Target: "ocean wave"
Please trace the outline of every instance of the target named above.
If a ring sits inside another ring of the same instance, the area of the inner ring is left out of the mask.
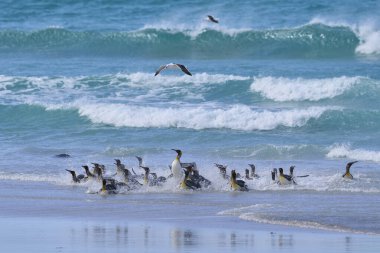
[[[372,24],[366,24],[361,26],[360,26],[357,33],[358,33],[360,39],[360,43],[356,49],[356,52],[360,54],[369,55],[379,55],[380,53],[380,29],[375,26]]]
[[[34,77],[22,76],[8,76],[0,75],[0,101],[19,103],[33,104],[33,100],[43,104],[53,103],[53,101],[64,101],[68,103],[86,94],[88,98],[103,97],[109,101],[116,99],[124,101],[135,101],[142,102],[163,100],[172,100],[176,98],[179,100],[204,101],[203,95],[217,85],[232,82],[248,82],[251,78],[246,76],[219,74],[195,73],[192,77],[166,74],[155,77],[152,69],[152,73],[141,72],[129,73],[118,73],[109,75],[93,76],[76,76],[72,77],[60,76],[38,76]],[[44,98],[42,102],[40,98]]]
[[[259,160],[266,159],[285,159],[321,159],[325,157],[326,153],[326,148],[316,145],[303,144],[295,145],[285,145],[263,144],[247,147],[241,148],[237,147],[233,148],[219,148],[214,150],[213,154],[221,156],[239,158],[244,158],[261,159]]]
[[[351,145],[343,144],[339,144],[341,145],[336,145],[330,149],[326,156],[329,158],[347,158],[355,160],[360,160],[371,161],[375,162],[380,163],[380,152],[378,151],[374,151],[362,149],[353,149],[349,146]]]
[[[255,205],[246,206],[235,208],[224,210],[217,213],[217,215],[239,215],[243,213],[248,211],[252,211],[256,209],[269,208],[273,206],[270,204],[253,204]]]
[[[235,105],[221,108],[210,106],[187,106],[169,105],[164,108],[148,106],[135,106],[120,104],[83,104],[78,107],[79,114],[90,119],[94,123],[110,124],[119,127],[140,127],[147,128],[152,127],[165,128],[172,127],[176,128],[205,129],[228,129],[249,131],[258,130],[270,130],[281,126],[288,127],[300,127],[306,124],[311,118],[318,118],[326,111],[332,109],[325,107],[311,107],[304,109],[290,109],[274,111],[264,110],[255,110],[248,106],[242,105]]]
[[[240,219],[244,220],[257,222],[261,223],[278,225],[291,226],[303,228],[316,229],[328,230],[329,231],[344,232],[364,234],[376,234],[376,233],[360,231],[337,225],[325,224],[318,222],[302,220],[295,220],[281,219],[255,213],[244,213],[239,216]]]
[[[320,24],[309,24],[301,27],[269,30],[239,30],[233,33],[205,28],[198,32],[183,30],[177,30],[150,28],[135,31],[123,32],[103,32],[75,31],[59,28],[50,28],[32,32],[0,30],[0,52],[12,52],[19,51],[33,53],[61,53],[66,55],[75,54],[90,55],[165,58],[169,57],[192,58],[228,58],[276,57],[287,58],[351,57],[355,55],[355,50],[359,44],[360,39],[349,27],[332,27]]]
[[[180,84],[192,84],[196,85],[207,84],[218,84],[227,82],[232,81],[243,81],[251,79],[247,76],[230,75],[220,74],[197,73],[192,76],[180,75],[182,76],[170,75],[159,75],[154,78],[152,73],[137,72],[137,73],[124,74],[122,73],[116,74],[113,80],[121,82],[120,81],[124,79],[129,80],[125,85],[132,86],[147,86],[152,87],[152,85],[157,86],[172,86]]]
[[[244,180],[250,190],[249,194],[257,192],[319,192],[323,193],[336,192],[355,193],[376,194],[380,193],[379,181],[373,169],[364,169],[359,168],[352,171],[355,180],[346,180],[341,177],[344,172],[344,162],[337,170],[333,169],[325,169],[316,164],[311,161],[309,166],[296,166],[295,175],[309,175],[309,177],[299,178],[295,178],[297,185],[289,185],[285,186],[279,185],[272,181],[270,173],[272,168],[278,166],[272,166],[256,164],[256,173],[261,177],[253,180]],[[77,184],[73,183],[70,174],[65,171],[66,166],[61,166],[61,173],[33,172],[12,172],[0,171],[0,180],[4,180],[34,182],[45,182],[58,185],[77,185],[82,187],[86,187],[95,192],[101,188],[101,182],[97,180],[89,180],[85,183]],[[215,173],[216,168],[210,165],[202,165],[202,163],[198,163],[201,174],[211,181],[212,185],[208,188],[197,191],[210,192],[231,192],[229,182],[220,177],[219,173]],[[178,192],[182,193],[187,191],[181,190],[177,182],[170,179],[165,184],[159,187],[150,187],[146,186],[129,191],[131,193],[155,193]],[[221,215],[237,215],[254,210],[260,210],[264,208],[271,208],[271,205],[258,204],[247,207],[241,207],[225,210],[219,213]],[[150,168],[159,175],[168,176],[170,172],[167,166],[160,163]],[[131,159],[123,158],[128,164],[137,164],[136,159],[132,160],[131,153],[128,153],[127,157],[131,157]],[[110,174],[113,174],[113,165],[108,167],[106,163],[106,167],[110,169]],[[142,173],[136,166],[134,170],[137,174]],[[281,162],[283,165],[290,164],[290,162]],[[239,173],[244,174],[243,169],[238,170]],[[122,180],[117,175],[115,180]],[[66,169],[76,170],[70,167]],[[277,161],[273,164],[279,164]],[[128,166],[130,170],[133,167]],[[240,166],[234,166],[236,169]],[[137,154],[134,151],[133,155]]]
[[[39,182],[45,182],[57,184],[62,185],[66,185],[71,184],[71,179],[68,175],[62,174],[51,175],[34,173],[18,173],[14,172],[14,173],[9,172],[9,173],[2,171],[0,171],[0,180],[24,181]]]
[[[315,17],[308,23],[311,25],[316,25],[320,24],[332,27],[347,27],[355,33],[359,40],[359,43],[355,49],[355,52],[360,55],[380,55],[380,30],[379,26],[375,23],[367,20],[362,22],[354,23],[339,20],[339,21],[335,20],[331,20],[331,18],[319,17]]]
[[[342,175],[344,172],[345,164],[342,164],[341,168],[337,168],[338,172],[328,172],[322,169],[298,168],[296,166],[296,171],[295,175],[309,175],[309,177],[301,178],[294,178],[298,185],[290,185],[284,186],[274,183],[271,178],[270,173],[271,168],[268,168],[266,174],[264,171],[264,176],[261,168],[257,167],[257,173],[262,176],[258,179],[252,180],[246,180],[249,189],[256,191],[282,191],[286,192],[299,191],[332,192],[366,193],[371,194],[376,193],[374,194],[380,193],[380,189],[378,186],[379,180],[372,178],[371,173],[354,173],[355,180],[348,181],[342,179]]]
[[[254,80],[250,87],[251,91],[260,93],[264,97],[272,100],[281,102],[288,101],[305,101],[303,100],[316,101],[335,97],[342,94],[360,82],[364,77],[345,77],[347,76],[319,79],[311,79],[297,78],[293,79],[282,77],[270,77],[260,77],[254,78]]]
[[[231,81],[241,81],[250,80],[250,77],[246,76],[219,74],[197,73],[193,74],[193,76],[177,75],[170,75],[170,74],[154,76],[154,70],[150,73],[145,72],[125,73],[117,73],[112,75],[94,76],[79,76],[75,77],[55,76],[52,77],[46,76],[35,77],[31,76],[10,76],[0,75],[0,90],[10,90],[14,89],[19,90],[25,90],[39,88],[55,88],[78,89],[82,87],[89,88],[96,88],[104,86],[106,84],[116,86],[114,85],[137,87],[147,86],[150,88],[160,86],[158,87],[173,86],[183,84],[192,84],[196,85],[209,84],[219,84]]]

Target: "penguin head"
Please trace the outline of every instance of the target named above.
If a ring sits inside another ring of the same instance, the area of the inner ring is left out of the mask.
[[[139,165],[142,165],[142,158],[138,156],[135,157],[138,159]]]
[[[150,168],[148,167],[140,166],[140,168],[144,169],[145,173],[148,174],[149,174],[150,170]]]
[[[346,171],[349,172],[350,167],[355,163],[359,162],[358,161],[355,161],[347,163],[346,167]]]
[[[275,171],[271,171],[271,176],[273,181],[275,181]]]
[[[281,168],[279,168],[279,172],[282,176],[283,172],[283,169]]]
[[[71,174],[75,176],[75,171],[70,170],[66,169],[66,171],[67,171]]]
[[[253,164],[248,164],[251,168],[252,175],[253,174],[255,174],[255,165]]]
[[[293,175],[294,170],[295,166],[290,166],[290,170],[289,168],[290,172],[290,174]]]
[[[180,158],[182,155],[182,151],[178,149],[171,149],[177,153],[177,157]]]
[[[119,165],[121,164],[121,162],[119,159],[115,159],[116,163],[114,164]]]

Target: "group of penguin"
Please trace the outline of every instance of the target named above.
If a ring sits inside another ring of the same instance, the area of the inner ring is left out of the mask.
[[[86,164],[82,166],[85,171],[85,175],[81,174],[77,175],[75,171],[71,170],[67,170],[72,176],[73,183],[81,183],[90,180],[99,180],[102,184],[102,188],[96,193],[103,194],[116,194],[121,187],[128,190],[134,190],[144,186],[161,186],[166,183],[169,178],[173,178],[178,184],[179,188],[195,190],[202,188],[207,188],[212,184],[211,181],[200,175],[195,162],[189,163],[182,163],[180,160],[182,155],[182,151],[178,149],[171,149],[178,154],[169,167],[172,173],[167,177],[159,176],[155,173],[151,172],[149,167],[143,166],[143,161],[141,157],[136,156],[139,163],[139,167],[145,172],[142,174],[138,174],[132,169],[132,173],[119,159],[115,159],[116,173],[110,176],[105,176],[106,170],[105,166],[94,162],[92,172]],[[215,163],[223,180],[229,182],[230,186],[233,191],[250,191],[244,180],[252,180],[260,178],[256,173],[255,164],[249,164],[250,170],[245,168],[245,174],[243,177],[233,169],[229,176],[227,173],[227,166]],[[295,177],[307,177],[310,175],[294,176],[294,170],[295,166],[291,166],[289,175],[284,174],[283,168],[275,169],[271,170],[272,181],[280,185],[287,185],[296,184]],[[346,171],[342,177],[348,179],[353,179],[350,170],[351,166],[358,161],[353,161],[346,164]]]

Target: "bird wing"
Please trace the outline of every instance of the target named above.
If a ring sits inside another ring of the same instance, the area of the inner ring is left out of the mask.
[[[180,64],[175,64],[186,74],[192,76],[192,75],[189,71],[184,65]]]
[[[226,169],[227,167],[227,166],[215,163],[215,166],[220,169]]]
[[[283,176],[286,180],[291,181],[292,181],[292,177],[289,175],[283,174]]]
[[[192,167],[193,169],[194,165],[194,162],[190,162],[192,163],[180,163],[182,168]]]
[[[163,69],[167,68],[167,65],[163,65],[159,67],[160,68],[156,70],[155,75],[156,77]]]
[[[194,190],[202,187],[201,186],[199,183],[196,183],[190,180],[186,180],[186,186]]]
[[[236,180],[236,183],[241,187],[245,187],[246,183],[245,185],[245,181],[241,180]]]

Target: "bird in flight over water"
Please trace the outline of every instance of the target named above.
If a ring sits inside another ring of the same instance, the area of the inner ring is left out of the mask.
[[[179,69],[186,74],[192,76],[192,74],[190,72],[184,65],[180,64],[172,63],[168,63],[170,64],[163,65],[159,67],[155,73],[155,77],[156,76],[163,70],[168,69]]]

